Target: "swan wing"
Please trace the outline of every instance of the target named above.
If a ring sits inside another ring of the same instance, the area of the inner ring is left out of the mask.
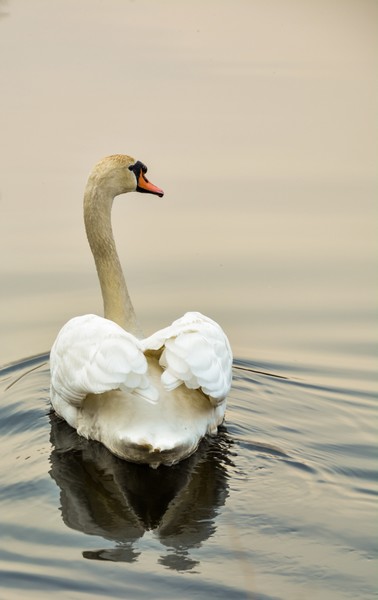
[[[137,394],[152,402],[156,402],[158,398],[158,391],[150,384],[147,374],[148,365],[139,340],[112,321],[95,315],[84,315],[72,319],[65,324],[59,333],[51,350],[50,359],[51,381],[52,388],[57,395],[66,402],[79,408],[83,399],[90,393],[97,394],[120,388],[124,388]]]
[[[162,383],[167,390],[172,390],[183,383],[190,389],[201,388],[204,393],[208,395],[212,404],[218,405],[225,399],[231,387],[232,373],[232,352],[227,337],[219,325],[214,321],[198,312],[189,312],[169,326],[142,340],[143,350],[161,350],[160,363],[165,370],[162,375]]]

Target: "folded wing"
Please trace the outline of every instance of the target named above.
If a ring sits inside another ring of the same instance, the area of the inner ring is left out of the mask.
[[[139,340],[125,331],[114,322],[95,315],[84,315],[70,320],[61,330],[52,348],[50,358],[51,381],[52,389],[61,399],[73,406],[79,407],[83,399],[90,393],[97,394],[119,388],[123,388],[134,392],[151,402],[156,402],[158,398],[158,391],[150,384],[147,374],[148,365]]]
[[[161,350],[160,364],[165,369],[161,377],[164,387],[168,390],[174,389],[183,383],[190,389],[201,388],[215,406],[221,403],[226,397],[231,387],[232,373],[232,352],[226,335],[217,323],[198,312],[189,312],[169,326],[141,341],[144,350]]]

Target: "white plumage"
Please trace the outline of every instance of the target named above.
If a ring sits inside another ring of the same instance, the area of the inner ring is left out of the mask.
[[[114,389],[121,388],[132,391],[150,401],[156,402],[158,398],[158,392],[150,383],[147,373],[148,367],[141,342],[134,336],[112,321],[92,314],[88,314],[74,318],[65,324],[52,347],[50,363],[52,389],[58,392],[62,400],[77,407],[81,406],[83,400],[89,393],[98,394]]]
[[[211,402],[215,405],[219,404],[226,398],[231,386],[231,376],[232,354],[228,340],[220,326],[214,321],[198,312],[189,312],[164,329],[159,331],[142,341],[142,345],[145,350],[163,350],[159,362],[164,369],[162,380],[164,387],[168,390],[172,390],[183,383],[190,389],[196,389],[201,388],[204,393],[208,395]]]
[[[189,312],[169,326],[144,339],[139,337],[134,310],[129,297],[112,236],[110,217],[113,198],[117,194],[136,190],[163,195],[162,191],[145,178],[146,167],[129,157],[117,155],[105,159],[96,166],[88,180],[84,204],[84,211],[87,235],[95,259],[104,302],[105,318],[90,314],[73,318],[61,329],[51,350],[50,360],[51,378],[51,399],[54,410],[83,436],[101,442],[117,455],[123,458],[156,466],[162,463],[169,465],[181,460],[196,450],[203,436],[215,433],[224,416],[227,395],[231,386],[232,353],[227,337],[217,323],[197,312]]]

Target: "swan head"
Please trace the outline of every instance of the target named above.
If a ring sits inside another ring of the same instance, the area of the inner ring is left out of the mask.
[[[135,159],[127,155],[119,155],[114,155],[108,156],[96,164],[89,177],[89,182],[93,184],[109,191],[113,196],[135,191],[154,194],[162,197],[165,192],[150,182],[149,182],[146,176],[147,168],[141,161],[135,161]]]

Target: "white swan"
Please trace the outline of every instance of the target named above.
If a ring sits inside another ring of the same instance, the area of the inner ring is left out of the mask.
[[[95,166],[89,177],[84,196],[84,218],[88,240],[94,257],[102,292],[105,318],[90,314],[73,318],[61,329],[51,350],[50,360],[51,380],[51,402],[56,412],[83,437],[103,443],[114,454],[127,460],[148,463],[155,468],[160,464],[172,465],[193,453],[204,436],[216,432],[224,417],[227,395],[231,385],[232,352],[227,337],[217,323],[197,312],[187,313],[167,327],[144,339],[140,333],[116,250],[111,224],[111,212],[114,196],[133,191],[146,192],[163,196],[163,191],[148,181],[145,175],[147,169],[144,164],[125,155],[114,155],[104,159]]]

